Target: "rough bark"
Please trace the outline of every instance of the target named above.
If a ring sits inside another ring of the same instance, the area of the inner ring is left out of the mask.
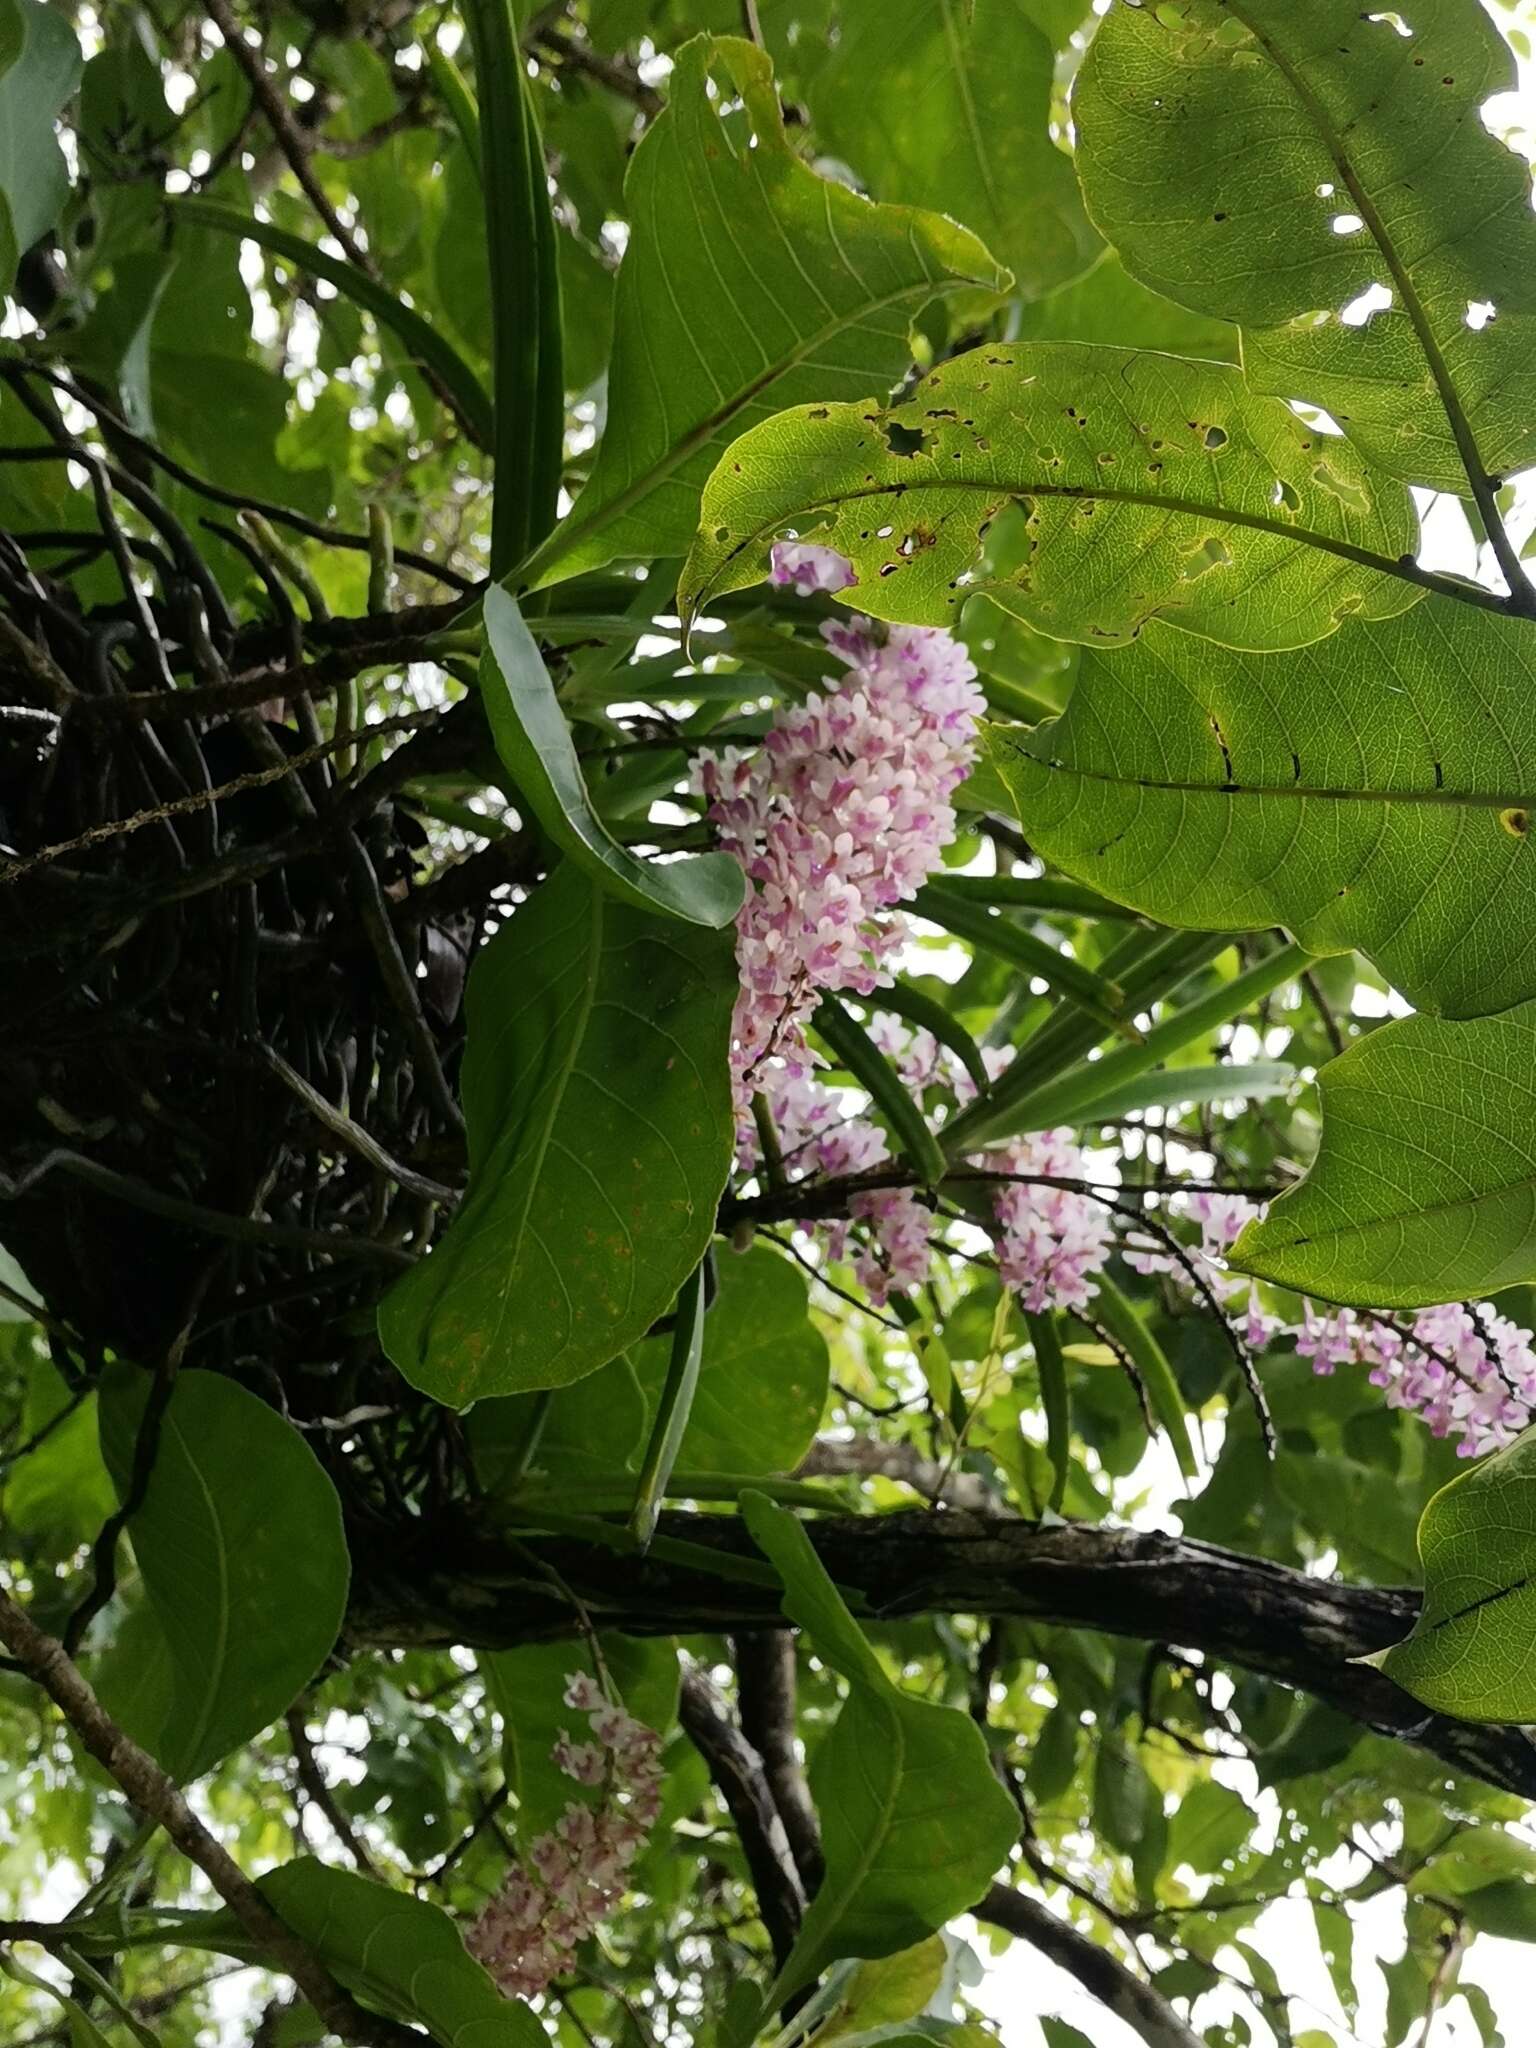
[[[1400,1639],[1412,1626],[1420,1604],[1416,1590],[1343,1585],[1204,1543],[1149,1532],[1071,1524],[1047,1527],[1009,1518],[948,1511],[811,1517],[804,1524],[825,1566],[864,1616],[884,1620],[937,1612],[1036,1619],[1173,1645],[1270,1678],[1320,1698],[1378,1733],[1417,1744],[1454,1769],[1536,1799],[1536,1745],[1523,1728],[1473,1725],[1426,1711],[1380,1672],[1351,1661]],[[395,1553],[373,1538],[361,1548],[349,1637],[355,1647],[459,1644],[496,1649],[571,1635],[579,1624],[568,1601],[529,1571],[529,1548],[557,1571],[595,1623],[639,1634],[753,1630],[783,1625],[776,1594],[737,1517],[672,1514],[663,1517],[659,1543],[645,1560],[569,1538],[524,1538],[516,1550],[470,1528],[437,1528]]]

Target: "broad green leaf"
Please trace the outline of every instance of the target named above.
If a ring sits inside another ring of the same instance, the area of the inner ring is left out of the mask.
[[[1056,47],[1023,0],[841,0],[836,41],[807,88],[811,117],[826,149],[853,167],[875,198],[935,208],[972,229],[1013,274],[1016,289],[1030,299],[1081,273],[1101,247],[1084,211],[1070,160],[1049,133]]]
[[[312,1947],[336,1977],[364,2005],[404,2024],[424,2027],[437,2048],[546,2048],[546,2034],[525,2004],[503,1996],[483,1967],[466,1951],[460,1931],[448,1914],[416,1897],[310,1858],[299,1858],[270,1871],[258,1881],[261,1892],[283,1921]],[[230,1912],[186,1914],[167,1935],[178,1943],[246,1959],[254,1955],[252,1940]]]
[[[515,1830],[522,1849],[553,1826],[570,1803],[591,1797],[551,1761],[551,1750],[563,1731],[585,1740],[586,1720],[562,1702],[567,1676],[590,1669],[591,1658],[584,1644],[573,1642],[532,1645],[479,1657],[489,1696],[503,1720],[502,1758],[506,1782],[515,1800]],[[675,1723],[680,1679],[676,1648],[668,1638],[639,1639],[605,1631],[597,1639],[608,1675],[623,1705],[636,1718],[665,1737]]]
[[[56,223],[69,191],[68,169],[54,131],[55,118],[77,86],[82,68],[81,50],[67,14],[38,0],[0,0],[0,294],[10,289],[19,257]]]
[[[809,1318],[806,1279],[790,1259],[762,1241],[739,1253],[719,1249],[717,1295],[706,1316],[700,1378],[677,1463],[681,1472],[788,1474],[796,1468],[815,1436],[826,1400],[829,1370],[828,1344]],[[602,1484],[636,1471],[668,1364],[669,1339],[659,1336],[640,1343],[578,1389],[558,1391],[551,1397],[529,1470],[529,1487]],[[495,1494],[515,1459],[530,1420],[531,1399],[484,1402],[466,1422],[482,1483]]]
[[[1128,640],[1155,616],[1237,648],[1289,649],[1329,635],[1345,618],[1389,616],[1414,603],[1419,591],[1394,573],[1399,558],[1413,549],[1417,525],[1404,487],[1373,476],[1347,442],[1323,437],[1277,400],[1251,395],[1234,367],[1092,345],[1042,343],[978,348],[935,369],[903,404],[884,409],[877,401],[798,407],[740,436],[709,480],[679,596],[687,618],[716,596],[762,579],[773,539],[794,529],[851,557],[860,582],[849,602],[884,619],[951,626],[972,593],[1006,588],[1010,607],[1044,633],[1097,645]],[[976,570],[990,523],[1016,501],[1028,512],[1023,566],[990,584]]]
[[[492,405],[476,374],[434,325],[387,287],[345,261],[270,222],[214,201],[187,199],[176,201],[172,216],[204,228],[253,242],[299,271],[323,279],[393,332],[417,364],[435,374],[469,433],[480,446],[489,447],[493,438]]]
[[[742,1508],[755,1542],[776,1568],[785,1586],[784,1609],[809,1636],[818,1655],[849,1682],[849,1692],[836,1721],[815,1752],[810,1773],[812,1794],[822,1820],[826,1873],[767,2003],[779,2004],[838,1957],[887,1955],[913,1946],[980,1898],[1017,1834],[1017,1811],[991,1768],[982,1734],[965,1713],[906,1695],[891,1682],[794,1517],[755,1493],[743,1495]]]
[[[1536,1848],[1502,1828],[1479,1825],[1457,1834],[1448,1847],[1432,1856],[1416,1874],[1417,1885],[1427,1893],[1460,1897],[1510,1879],[1520,1879],[1536,1893]]]
[[[1235,1267],[1324,1300],[1383,1308],[1417,1307],[1479,1296],[1536,1276],[1536,1002],[1460,1024],[1417,1015],[1384,1026],[1328,1064],[1319,1076],[1324,1121],[1319,1155],[1307,1175],[1240,1236],[1230,1257]]]
[[[1178,1801],[1169,1824],[1166,1869],[1172,1871],[1185,1863],[1200,1875],[1218,1872],[1237,1853],[1256,1826],[1256,1816],[1248,1801],[1224,1785],[1210,1779],[1196,1785]]]
[[[710,1240],[733,1149],[726,1046],[737,980],[729,937],[643,915],[597,891],[572,863],[564,863],[480,954],[470,977],[463,1093],[470,1140],[471,1183],[464,1204],[435,1249],[385,1296],[378,1315],[384,1348],[410,1382],[455,1408],[487,1396],[567,1385],[605,1364],[667,1311]]]
[[[1510,52],[1483,7],[1460,0],[1406,0],[1401,9],[1366,10],[1351,0],[1165,0],[1145,7],[1118,0],[1099,27],[1074,94],[1078,169],[1091,214],[1134,274],[1169,299],[1243,325],[1245,366],[1255,388],[1323,405],[1375,462],[1401,476],[1451,491],[1466,491],[1465,454],[1485,476],[1525,466],[1536,453],[1536,239],[1527,166],[1482,126],[1478,104],[1515,82]],[[1373,285],[1391,292],[1389,308],[1341,318]]]
[[[103,1701],[173,1777],[189,1781],[275,1720],[311,1680],[335,1644],[344,1616],[350,1569],[338,1494],[301,1434],[264,1402],[231,1379],[205,1370],[180,1372],[162,1420],[157,1458],[142,1505],[127,1524],[147,1602],[139,1633],[107,1651],[94,1677]],[[120,1497],[127,1494],[149,1375],[124,1365],[112,1365],[100,1385],[102,1451]],[[144,1681],[146,1659],[155,1676]],[[161,1637],[163,1653],[147,1638]]]
[[[1433,596],[1409,612],[1300,649],[1283,666],[1154,628],[1128,648],[1083,654],[1077,687],[1061,717],[1031,729],[992,727],[989,748],[1032,843],[1044,857],[1135,908],[1179,925],[1219,929],[1286,927],[1313,953],[1361,949],[1416,1006],[1457,1016],[1484,1014],[1536,996],[1536,857],[1528,829],[1536,808],[1536,746],[1527,712],[1536,684],[1536,637],[1529,625]]]
[[[1425,1706],[1469,1721],[1536,1722],[1536,1664],[1531,1648],[1536,1629],[1536,1432],[1528,1432],[1510,1446],[1460,1475],[1431,1499],[1419,1525],[1419,1548],[1425,1580],[1424,1606],[1411,1636],[1372,1660]]]
[[[741,865],[726,853],[709,853],[665,864],[637,859],[615,840],[593,810],[570,731],[538,647],[515,602],[500,586],[490,585],[484,599],[486,645],[480,666],[481,693],[500,757],[514,780],[518,797],[526,801],[551,839],[606,893],[637,910],[655,912],[693,924],[717,928],[730,924],[742,902],[744,879]]]
[[[803,165],[785,139],[768,57],[744,40],[698,37],[678,51],[667,107],[635,152],[624,193],[633,231],[619,280],[606,429],[591,476],[572,513],[525,571],[533,585],[603,565],[617,556],[682,552],[696,528],[700,489],[733,434],[787,405],[889,390],[911,362],[911,318],[933,296],[962,287],[1005,288],[1008,276],[975,237],[936,214],[873,205]],[[708,85],[718,70],[727,88],[712,99]]]

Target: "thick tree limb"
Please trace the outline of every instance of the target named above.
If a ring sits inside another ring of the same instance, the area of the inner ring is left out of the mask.
[[[1203,2040],[1156,1990],[1121,1963],[1117,1957],[1027,1894],[996,1884],[973,1910],[975,1919],[1022,1938],[1067,1971],[1102,2005],[1133,2030],[1147,2048],[1204,2048]]]
[[[419,2048],[419,2035],[394,2021],[362,2010],[332,1976],[306,1942],[289,1929],[223,1847],[194,1814],[180,1791],[155,1761],[112,1722],[61,1643],[41,1630],[6,1592],[0,1588],[0,1641],[49,1694],[90,1754],[103,1766],[143,1816],[158,1823],[177,1848],[204,1873],[246,1930],[294,1982],[335,2035],[358,2048]]]
[[[1378,1671],[1351,1661],[1400,1639],[1412,1626],[1421,1602],[1417,1591],[1343,1585],[1204,1543],[1148,1532],[1073,1524],[1052,1527],[953,1511],[810,1517],[804,1524],[825,1566],[866,1615],[890,1619],[932,1612],[1031,1618],[1174,1645],[1309,1692],[1378,1733],[1418,1745],[1454,1769],[1536,1800],[1536,1744],[1523,1728],[1472,1725],[1425,1710]],[[574,1628],[570,1604],[530,1581],[526,1549],[514,1551],[491,1535],[447,1527],[426,1531],[393,1556],[377,1539],[360,1548],[350,1629],[354,1646],[461,1645],[494,1649],[567,1636]],[[745,1528],[733,1516],[669,1514],[661,1522],[661,1542],[644,1560],[567,1537],[523,1537],[575,1591],[596,1623],[640,1634],[750,1630],[783,1625],[775,1590],[733,1573],[744,1559],[761,1568]],[[690,1547],[669,1555],[668,1539]]]

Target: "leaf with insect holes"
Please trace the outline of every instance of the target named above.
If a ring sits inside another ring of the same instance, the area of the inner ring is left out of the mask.
[[[974,591],[1005,588],[1011,610],[1048,635],[1100,645],[1129,639],[1155,617],[1237,648],[1292,649],[1328,635],[1346,618],[1393,616],[1422,593],[1396,573],[1398,558],[1413,548],[1417,522],[1404,487],[1373,475],[1346,441],[1322,436],[1278,401],[1251,394],[1237,368],[1089,344],[1037,344],[978,348],[936,368],[904,402],[804,406],[763,423],[733,443],[708,483],[678,598],[687,617],[717,596],[763,579],[774,539],[796,531],[851,558],[859,583],[847,602],[884,619],[952,627]],[[1017,502],[1026,512],[1025,560],[1006,580],[988,584],[978,567],[991,522]]]
[[[1186,307],[1242,325],[1244,365],[1253,388],[1324,406],[1372,461],[1406,479],[1464,493],[1468,453],[1479,471],[1499,475],[1536,458],[1536,238],[1527,165],[1483,126],[1478,107],[1516,82],[1510,50],[1486,11],[1466,0],[1404,0],[1398,9],[1364,9],[1354,0],[1163,0],[1156,6],[1117,0],[1099,25],[1073,96],[1078,171],[1091,215],[1137,279]]]

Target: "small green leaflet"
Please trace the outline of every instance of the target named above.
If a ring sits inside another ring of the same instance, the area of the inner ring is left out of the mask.
[[[953,627],[965,602],[978,591],[1006,590],[1009,609],[1041,632],[1098,646],[1129,639],[1156,616],[1232,647],[1283,651],[1326,636],[1347,618],[1392,616],[1415,602],[1420,591],[1396,572],[1416,543],[1417,522],[1405,488],[1371,473],[1347,441],[1322,436],[1278,401],[1249,393],[1237,368],[1091,344],[1040,343],[977,348],[936,368],[900,406],[865,402],[796,407],[734,441],[707,484],[678,599],[686,621],[718,594],[749,586],[766,575],[772,540],[792,530],[850,556],[860,581],[848,603],[887,620]],[[988,582],[978,566],[991,522],[1016,501],[1027,509],[1025,559],[1006,582]]]
[[[379,1328],[386,1351],[412,1385],[457,1408],[483,1397],[567,1385],[606,1364],[667,1311],[709,1242],[733,1147],[726,1046],[737,981],[729,936],[644,914],[604,894],[569,860],[522,905],[476,960],[467,991],[468,1043],[462,1080],[472,1171],[467,1199],[435,1249],[392,1288],[380,1305]]]
[[[1470,1721],[1536,1722],[1536,1439],[1536,1431],[1528,1431],[1513,1444],[1457,1477],[1430,1500],[1419,1526],[1419,1549],[1425,1580],[1424,1608],[1411,1636],[1370,1660],[1427,1707]]]
[[[697,524],[700,489],[733,434],[789,404],[890,390],[912,361],[911,322],[926,301],[962,287],[1007,288],[1009,275],[973,235],[936,213],[874,205],[808,169],[785,139],[768,56],[742,39],[700,36],[678,50],[665,109],[636,150],[624,192],[633,235],[619,277],[606,429],[591,476],[568,519],[525,567],[524,580],[534,587],[627,556],[682,552]],[[715,72],[725,81],[717,97],[707,90]]]
[[[517,796],[528,803],[549,837],[607,893],[632,907],[715,929],[730,924],[740,906],[744,888],[743,870],[728,853],[711,853],[666,864],[638,860],[614,839],[592,807],[572,736],[537,645],[512,597],[494,583],[484,593],[486,647],[480,663],[481,693],[499,755],[513,779]]]
[[[1258,929],[1281,923],[1314,953],[1362,950],[1417,1007],[1460,1016],[1484,1014],[1536,996],[1536,742],[1527,712],[1536,692],[1536,635],[1529,624],[1432,595],[1399,618],[1364,624],[1295,652],[1283,665],[1152,626],[1132,646],[1082,654],[1078,683],[1062,716],[1033,728],[991,727],[988,747],[1031,842],[1045,858],[1130,906],[1169,923],[1213,929]]]
[[[1319,1078],[1323,1112],[1321,1151],[1306,1176],[1274,1204],[1264,1220],[1248,1225],[1230,1254],[1233,1266],[1321,1300],[1377,1308],[1412,1308],[1479,1297],[1536,1275],[1536,1001],[1494,1016],[1459,1023],[1417,1015],[1385,1025],[1323,1068]]]
[[[979,1900],[1017,1835],[1018,1815],[992,1769],[981,1733],[965,1713],[908,1696],[894,1685],[839,1595],[796,1517],[751,1491],[740,1503],[751,1534],[785,1583],[784,1610],[807,1632],[818,1654],[847,1680],[850,1690],[836,1721],[816,1751],[811,1768],[811,1791],[822,1820],[827,1874],[806,1912],[798,1939],[766,2000],[776,2007],[838,1958],[883,1956],[912,1946]]]
[[[1117,1],[1098,28],[1073,96],[1078,169],[1091,215],[1137,278],[1184,306],[1242,324],[1244,362],[1253,388],[1323,405],[1374,462],[1406,479],[1464,494],[1469,452],[1483,476],[1527,466],[1536,450],[1536,236],[1527,166],[1483,127],[1478,106],[1516,81],[1510,51],[1483,7],[1463,0],[1414,0],[1399,11],[1366,9],[1353,0],[1165,0],[1144,6]],[[1362,321],[1339,317],[1374,285],[1391,293],[1391,303]]]
[[[93,1681],[109,1709],[179,1782],[193,1779],[277,1718],[314,1676],[334,1645],[345,1613],[350,1567],[338,1494],[301,1434],[258,1397],[219,1373],[186,1369],[179,1374],[163,1418],[156,1462],[141,1506],[127,1525],[146,1598],[96,1665]],[[109,1365],[99,1392],[102,1451],[120,1497],[126,1496],[150,1375],[124,1364]]]

